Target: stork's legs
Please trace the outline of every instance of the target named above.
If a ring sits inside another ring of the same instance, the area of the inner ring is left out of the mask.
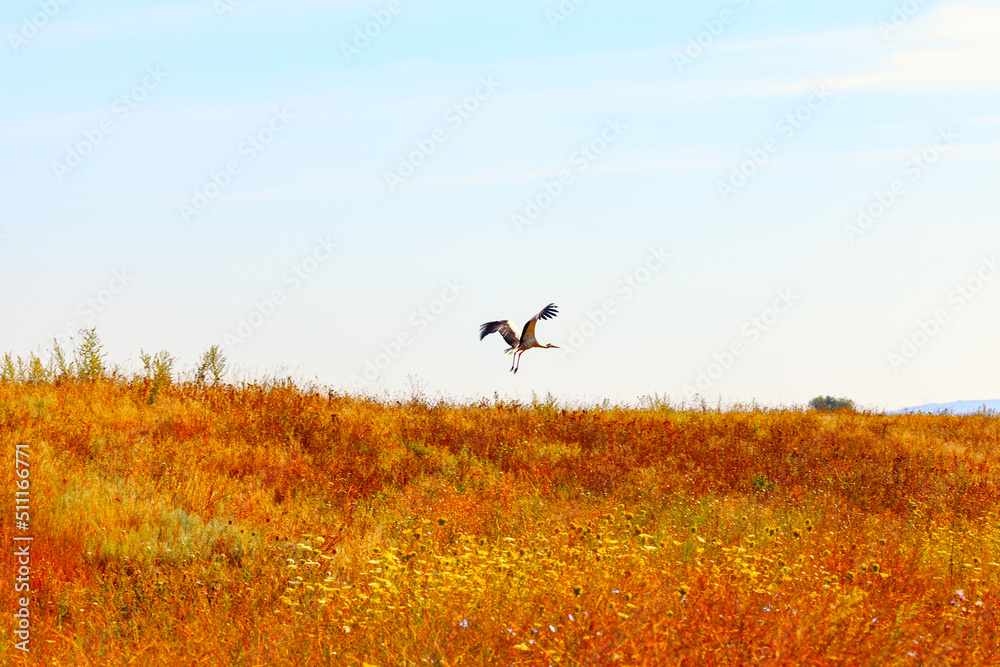
[[[511,369],[512,373],[516,373],[519,368],[519,363],[520,355],[526,350],[519,350],[514,353],[514,361]]]

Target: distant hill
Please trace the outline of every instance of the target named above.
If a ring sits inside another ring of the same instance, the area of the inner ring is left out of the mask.
[[[984,408],[988,411],[996,412],[1000,413],[1000,399],[992,400],[962,400],[945,403],[932,403],[896,410],[891,414],[924,413],[940,413],[945,412],[957,415],[976,413]]]

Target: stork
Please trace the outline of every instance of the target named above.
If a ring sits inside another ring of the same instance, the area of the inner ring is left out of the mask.
[[[511,347],[505,351],[514,355],[511,371],[516,374],[519,367],[520,356],[525,351],[532,348],[557,348],[558,346],[550,344],[541,345],[534,336],[536,321],[554,318],[558,312],[556,304],[549,304],[525,324],[519,337],[515,329],[515,323],[509,320],[505,321],[496,321],[484,323],[480,328],[480,341],[491,333],[499,332],[503,338]]]

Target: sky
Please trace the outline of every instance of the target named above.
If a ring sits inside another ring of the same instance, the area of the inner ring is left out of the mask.
[[[563,405],[640,404],[651,396],[678,404],[798,406],[819,395],[843,396],[875,411],[961,399],[1000,399],[1000,255],[996,184],[1000,163],[1000,7],[994,2],[935,0],[768,1],[444,0],[153,0],[149,1],[9,0],[0,10],[0,353],[49,355],[54,339],[71,351],[85,329],[97,329],[109,363],[138,371],[140,352],[167,351],[188,375],[208,348],[218,344],[228,357],[231,381],[280,376],[355,394],[475,400],[556,397]],[[560,348],[527,351],[515,375],[499,335],[479,341],[479,325],[504,318],[521,325],[551,302],[560,314],[537,325],[538,340]]]

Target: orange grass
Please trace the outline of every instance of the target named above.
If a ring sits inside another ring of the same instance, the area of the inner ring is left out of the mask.
[[[614,664],[997,664],[1000,659],[997,607],[1000,570],[999,420],[989,416],[911,416],[748,409],[727,412],[621,409],[570,410],[496,402],[471,405],[378,402],[282,384],[209,387],[168,384],[151,401],[149,380],[0,382],[0,446],[3,450],[0,579],[3,664],[361,665]],[[13,536],[14,451],[19,442],[29,447],[31,478],[31,653],[14,650]]]

